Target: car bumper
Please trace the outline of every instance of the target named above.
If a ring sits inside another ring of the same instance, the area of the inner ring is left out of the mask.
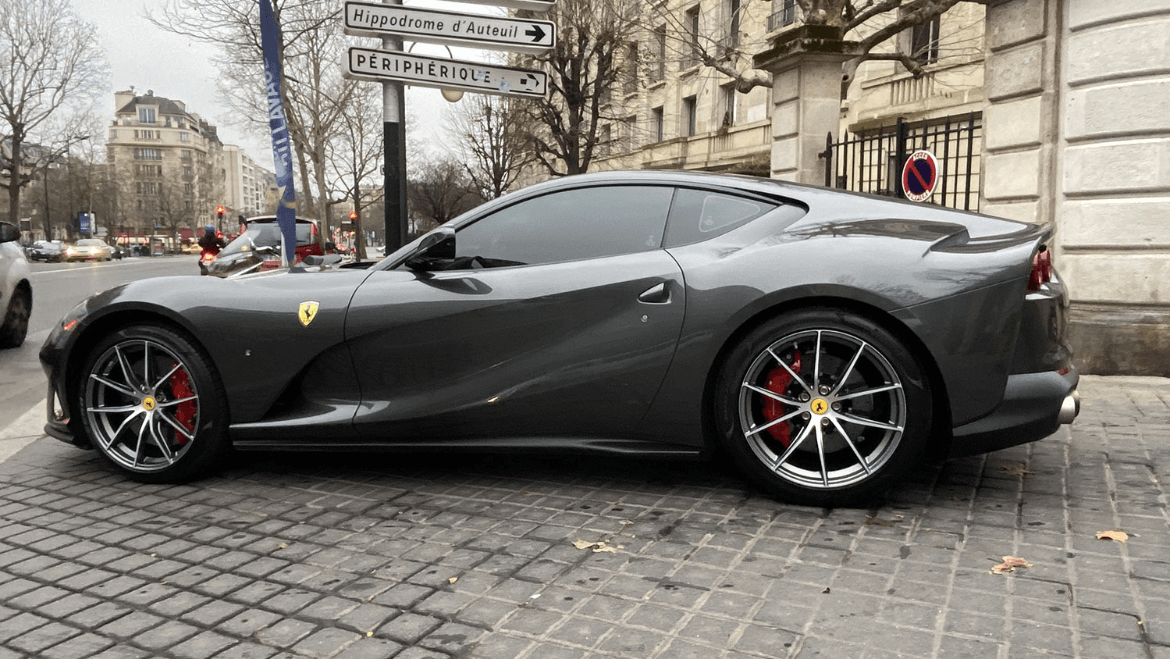
[[[1003,399],[990,415],[953,429],[950,458],[989,452],[1038,440],[1053,434],[1064,424],[1071,423],[1080,412],[1080,399],[1076,389],[1080,377],[1073,366],[1065,372],[1049,372],[1009,375]]]

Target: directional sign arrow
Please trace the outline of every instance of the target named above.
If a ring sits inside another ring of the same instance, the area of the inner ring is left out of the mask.
[[[358,36],[400,35],[407,39],[415,41],[539,54],[556,46],[556,25],[549,21],[480,15],[350,0],[345,3],[345,33]]]
[[[347,76],[367,80],[395,80],[421,86],[443,89],[461,89],[467,91],[500,95],[544,98],[547,94],[548,76],[543,71],[418,55],[401,52],[352,47],[348,49]]]

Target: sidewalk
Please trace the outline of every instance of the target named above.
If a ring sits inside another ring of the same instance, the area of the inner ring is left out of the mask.
[[[912,658],[1064,657],[1170,659],[1170,379],[1085,377],[1083,413],[1076,424],[1039,443],[926,468],[875,510],[825,510],[777,504],[709,464],[578,458],[244,455],[219,477],[184,486],[137,485],[105,470],[93,454],[42,438],[0,465],[0,657],[148,657],[195,658],[346,657],[544,659],[591,657],[696,659],[761,657]],[[1009,574],[990,573],[1009,554],[1032,563]],[[1125,530],[1128,541],[1097,540],[1097,531]]]

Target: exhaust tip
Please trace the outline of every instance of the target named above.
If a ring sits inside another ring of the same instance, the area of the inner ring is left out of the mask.
[[[1062,403],[1058,416],[1058,422],[1061,424],[1068,424],[1073,422],[1079,413],[1081,405],[1079,392],[1075,390],[1066,396]]]

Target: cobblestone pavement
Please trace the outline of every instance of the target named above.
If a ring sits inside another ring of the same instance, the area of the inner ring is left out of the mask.
[[[219,477],[180,487],[137,485],[107,471],[91,454],[42,438],[0,466],[0,657],[148,657],[196,658],[345,657],[551,659],[599,656],[631,658],[866,657],[1015,657],[1170,658],[1170,379],[1084,378],[1084,413],[1073,427],[1032,445],[926,468],[874,510],[825,510],[777,504],[712,465],[607,459],[360,456],[322,457],[243,456]],[[1007,554],[1032,563],[1010,575],[989,572]],[[1095,539],[1096,531],[1125,530],[1128,542]],[[607,544],[578,550],[573,541]]]

